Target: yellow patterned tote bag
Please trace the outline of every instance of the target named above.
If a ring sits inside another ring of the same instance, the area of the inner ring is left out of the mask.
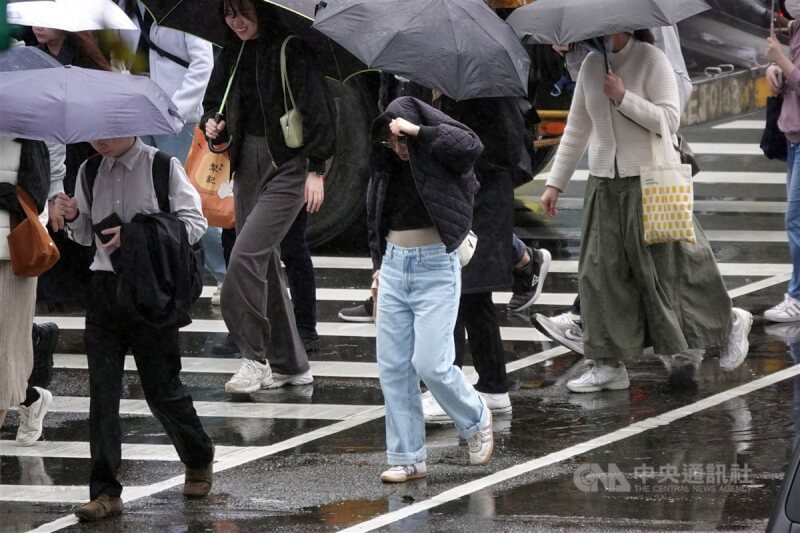
[[[696,244],[696,237],[693,224],[693,201],[692,170],[691,165],[681,163],[679,154],[674,148],[666,121],[662,116],[660,128],[661,132],[660,137],[654,133],[650,132],[653,165],[641,167],[640,173],[642,192],[642,218],[645,244],[650,245],[662,243],[681,242]]]

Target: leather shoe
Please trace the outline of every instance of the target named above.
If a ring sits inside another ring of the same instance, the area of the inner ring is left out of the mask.
[[[124,507],[121,498],[108,496],[107,494],[103,493],[93,500],[75,509],[74,514],[82,521],[95,521],[114,516],[120,515],[123,511]]]
[[[183,492],[186,497],[195,498],[204,497],[208,495],[211,489],[213,480],[213,458],[210,463],[204,467],[194,468],[187,466],[185,472],[185,482]]]

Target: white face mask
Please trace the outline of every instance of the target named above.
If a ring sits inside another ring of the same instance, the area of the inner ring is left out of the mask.
[[[793,18],[800,18],[800,0],[785,0],[784,5],[785,9],[789,15]]]

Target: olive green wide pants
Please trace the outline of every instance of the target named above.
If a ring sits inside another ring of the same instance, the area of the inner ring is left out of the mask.
[[[582,223],[582,237],[579,278],[585,354],[587,358],[617,357],[624,358],[641,354],[645,346],[652,346],[655,353],[667,355],[727,342],[732,322],[732,305],[708,241],[698,222],[694,220],[697,244],[675,243],[645,246],[643,238],[640,177],[608,179],[590,176],[585,193]]]

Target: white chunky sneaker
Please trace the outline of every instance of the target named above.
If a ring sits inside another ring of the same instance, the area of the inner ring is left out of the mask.
[[[302,373],[291,375],[272,372],[272,378],[270,383],[266,384],[262,384],[262,388],[271,389],[281,388],[288,385],[295,386],[309,385],[313,383],[314,379],[310,369],[309,369]]]
[[[39,399],[29,406],[19,405],[20,421],[16,438],[16,446],[32,446],[40,439],[43,429],[43,419],[48,411],[53,399],[52,395],[48,390],[38,387],[33,387],[39,392]]]
[[[599,364],[593,360],[586,360],[584,372],[580,377],[567,382],[567,387],[571,392],[582,393],[598,392],[604,390],[623,390],[630,388],[630,382],[625,365],[621,363],[616,368],[609,365]]]
[[[427,477],[426,463],[423,460],[422,462],[410,465],[402,465],[394,466],[381,473],[380,477],[381,481],[388,483],[402,483],[410,480]]]
[[[268,387],[272,382],[272,376],[271,369],[268,362],[262,363],[249,359],[243,359],[239,369],[225,385],[225,391],[234,394],[242,394],[251,393],[257,391],[263,387]]]
[[[492,412],[485,406],[487,413],[486,423],[478,428],[478,432],[467,440],[470,462],[473,465],[482,465],[487,464],[493,452],[494,442],[492,420]]]
[[[765,311],[764,314],[764,319],[774,322],[791,322],[800,321],[800,300],[793,298],[788,293],[784,295],[784,300],[775,306]]]
[[[425,423],[431,425],[440,425],[452,423],[452,421],[429,390],[421,395],[422,406]]]
[[[508,393],[502,393],[496,394],[479,392],[480,396],[482,397],[493,414],[507,414],[512,412],[512,407],[509,395]]]
[[[749,341],[748,336],[752,326],[753,318],[751,313],[739,308],[732,308],[733,323],[727,346],[720,358],[720,366],[723,371],[732,371],[739,367],[744,361],[749,351]]]
[[[217,307],[221,306],[221,291],[222,285],[218,285],[215,291],[212,295],[211,300],[211,305]]]
[[[534,321],[543,333],[555,341],[572,350],[579,354],[584,355],[582,327],[580,316],[571,312],[567,312],[559,315],[548,317],[541,314],[535,314]]]

